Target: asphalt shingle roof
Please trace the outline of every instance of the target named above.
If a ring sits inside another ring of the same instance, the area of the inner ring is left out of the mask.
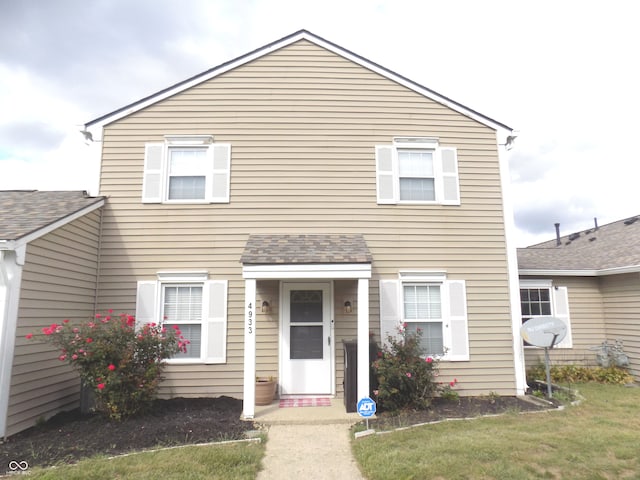
[[[75,213],[104,199],[104,197],[89,197],[82,191],[0,191],[0,240],[17,240],[27,235]]]
[[[265,265],[276,264],[300,264],[371,263],[372,258],[366,243],[362,235],[324,235],[316,234],[282,235],[256,234],[250,235],[241,258],[243,264]]]
[[[525,248],[518,249],[518,266],[520,270],[600,270],[632,266],[640,266],[640,215],[602,226],[574,233],[560,238],[560,246],[555,239]]]

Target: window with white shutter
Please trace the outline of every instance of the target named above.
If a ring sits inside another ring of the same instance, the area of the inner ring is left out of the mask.
[[[460,199],[457,154],[457,149],[450,147],[440,147],[437,139],[426,137],[404,137],[394,139],[393,145],[379,145],[375,147],[376,161],[377,204],[427,204],[460,205]]]
[[[567,333],[563,341],[553,348],[572,348],[572,338],[568,298],[568,289],[564,286],[553,286],[550,280],[527,280],[520,283],[520,299],[522,318],[522,324],[534,317],[543,317],[547,316],[557,318],[563,321],[567,327]],[[526,348],[532,346],[523,340],[523,341]]]
[[[413,272],[409,274],[401,273],[398,280],[385,279],[380,281],[380,327],[383,345],[388,345],[388,337],[398,339],[400,326],[410,333],[416,333],[419,328],[421,335],[421,342],[425,355],[440,355],[444,361],[469,361],[469,347],[465,282],[461,280],[448,280],[443,276],[430,273]]]
[[[231,145],[222,143],[213,143],[213,138],[208,135],[196,135],[194,136],[167,136],[164,143],[150,143],[145,146],[145,152],[142,203],[228,203],[230,198]]]
[[[184,338],[190,342],[186,352],[179,352],[170,359],[170,363],[226,363],[227,280],[204,280],[202,274],[159,274],[159,281],[138,281],[138,289],[136,311],[136,325],[155,322],[169,328],[178,328]]]

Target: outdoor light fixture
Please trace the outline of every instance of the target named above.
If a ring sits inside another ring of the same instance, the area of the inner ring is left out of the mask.
[[[264,300],[262,303],[262,305],[261,309],[262,313],[269,313],[270,311],[270,305],[268,301]]]
[[[352,313],[352,305],[350,301],[348,300],[344,302],[344,313]]]

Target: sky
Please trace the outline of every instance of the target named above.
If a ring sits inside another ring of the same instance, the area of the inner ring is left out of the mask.
[[[511,196],[516,228],[515,245],[522,247],[555,238],[555,222],[559,222],[562,235],[593,227],[595,217],[600,225],[640,214],[639,153],[635,149],[640,130],[640,30],[635,2],[622,0],[484,1],[425,0],[0,0],[0,189],[87,190],[97,195],[99,146],[88,144],[79,132],[85,123],[303,28],[517,130],[518,137],[509,155]]]

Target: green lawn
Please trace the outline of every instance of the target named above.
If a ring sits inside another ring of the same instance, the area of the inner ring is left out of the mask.
[[[365,476],[370,480],[393,479],[594,479],[640,478],[640,388],[605,385],[589,384],[576,387],[586,399],[580,405],[560,411],[521,415],[509,414],[501,417],[440,423],[387,434],[364,437],[353,442],[354,454]]]
[[[76,465],[34,470],[25,478],[43,480],[103,480],[123,479],[144,480],[208,480],[255,479],[264,453],[264,444],[256,441],[208,446],[194,446],[143,453],[109,459],[97,458],[81,461]]]

